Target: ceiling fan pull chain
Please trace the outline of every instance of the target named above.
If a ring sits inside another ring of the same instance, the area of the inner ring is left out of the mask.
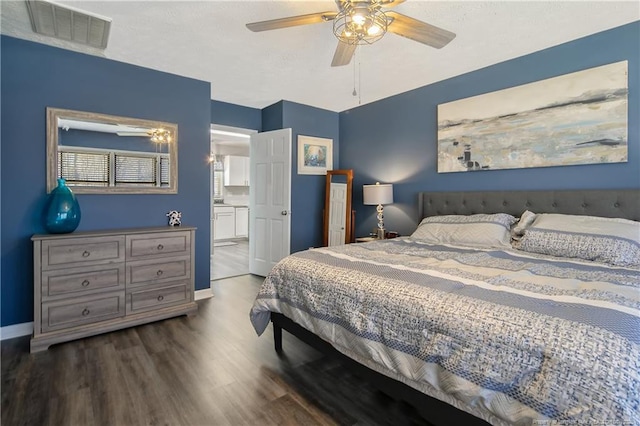
[[[361,51],[358,55],[358,95],[359,105],[361,105],[361,91],[362,93],[361,86]],[[357,50],[360,51],[359,47]]]
[[[352,96],[354,96],[354,97],[358,95],[358,93],[356,90],[356,62],[354,59],[353,64],[353,89]],[[354,52],[354,56],[357,55],[357,46],[356,49]]]

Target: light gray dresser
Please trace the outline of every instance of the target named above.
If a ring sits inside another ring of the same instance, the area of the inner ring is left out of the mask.
[[[194,257],[195,227],[174,227],[142,228],[50,235],[34,235],[32,239],[34,246],[34,332],[31,342],[31,353],[47,349],[49,345],[198,311],[194,300]]]

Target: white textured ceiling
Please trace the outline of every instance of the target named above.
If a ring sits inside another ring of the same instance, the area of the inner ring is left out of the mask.
[[[246,30],[245,23],[316,12],[337,10],[333,0],[317,1],[58,1],[63,4],[113,18],[108,48],[101,51],[35,35],[31,30],[24,1],[1,0],[2,21],[0,25],[1,33],[107,57],[111,59],[211,82],[211,98],[240,105],[261,108],[283,99],[335,111],[341,111],[474,70],[640,19],[640,3],[636,1],[615,2],[611,1],[440,1],[408,0],[394,10],[454,32],[458,35],[448,46],[438,50],[390,33],[377,43],[360,49],[355,62],[360,64],[358,89],[361,97],[353,97],[355,66],[330,67],[337,41],[333,36],[331,22],[257,33]]]

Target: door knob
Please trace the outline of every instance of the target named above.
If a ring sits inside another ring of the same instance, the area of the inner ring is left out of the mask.
[[[283,210],[281,213],[281,215],[285,216],[289,213],[285,210]]]

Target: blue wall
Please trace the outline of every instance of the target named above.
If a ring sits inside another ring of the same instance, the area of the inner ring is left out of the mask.
[[[297,175],[297,138],[301,135],[333,139],[333,169],[339,169],[339,148],[340,144],[339,129],[339,114],[325,110],[287,101],[281,101],[263,110],[263,131],[285,128],[292,128],[292,170],[291,193],[292,206],[291,225],[291,253],[322,245],[323,215],[326,176],[322,175]]]
[[[257,130],[260,131],[262,128],[262,110],[213,100],[211,102],[211,123],[241,128]]]
[[[209,131],[211,119],[210,83],[191,79],[17,39],[2,36],[1,41],[1,179],[3,183],[1,197],[1,309],[0,324],[4,326],[31,321],[33,317],[33,261],[31,235],[44,232],[40,215],[46,198],[45,160],[46,156],[46,106],[178,123],[179,129],[179,170],[178,195],[77,195],[83,215],[78,231],[89,230],[167,225],[166,212],[173,209],[182,211],[184,224],[198,227],[196,235],[196,289],[209,288],[210,265],[209,168],[207,160],[209,152]]]
[[[357,235],[366,235],[375,225],[375,206],[362,206],[362,185],[379,181],[394,184],[394,204],[385,208],[385,225],[390,230],[396,230],[405,235],[411,233],[417,224],[417,195],[419,191],[491,190],[640,188],[640,59],[640,22],[636,22],[433,84],[348,111],[340,113],[341,167],[354,169],[354,203]],[[629,161],[625,163],[437,174],[437,108],[439,104],[599,66],[628,59],[629,87],[628,118]]]
[[[262,110],[262,127],[263,131],[267,131],[281,129],[283,128],[284,101],[280,101],[267,107]]]
[[[362,205],[362,185],[378,181],[394,183],[395,204],[385,208],[387,228],[409,234],[416,225],[418,191],[580,188],[640,188],[640,86],[640,22],[631,24],[433,84],[339,114],[283,100],[261,110],[211,100],[209,83],[7,37],[1,36],[1,131],[0,164],[2,187],[0,203],[1,264],[1,326],[32,321],[33,295],[31,234],[43,232],[40,216],[46,197],[45,180],[45,108],[49,106],[171,122],[179,124],[179,194],[172,195],[77,195],[84,215],[79,230],[166,225],[166,210],[181,209],[185,224],[197,226],[196,247],[196,289],[209,288],[209,224],[209,123],[267,131],[292,127],[292,252],[321,245],[325,176],[297,175],[297,138],[299,134],[334,139],[334,168],[354,168],[354,204],[358,235],[366,235],[375,225],[375,207]],[[437,104],[527,83],[626,59],[629,63],[629,163],[461,173],[436,174]]]
[[[291,232],[291,253],[322,245],[322,210],[324,206],[325,176],[315,175],[297,175],[297,138],[299,134],[333,139],[333,164],[336,169],[339,164],[339,117],[337,113],[287,101],[281,101],[260,110],[212,100],[211,123],[268,131],[292,127],[292,170],[291,197],[292,201]]]

